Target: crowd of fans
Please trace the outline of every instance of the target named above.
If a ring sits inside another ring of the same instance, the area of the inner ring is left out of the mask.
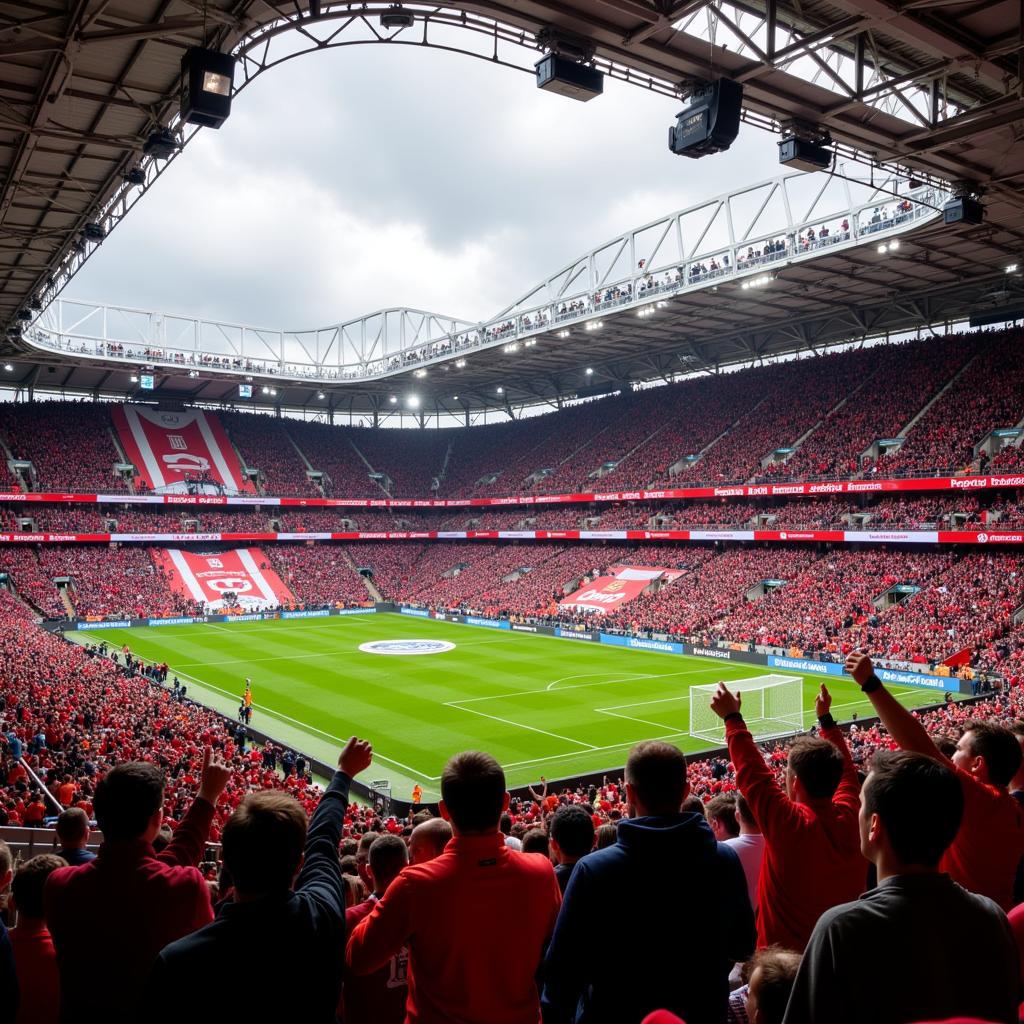
[[[440,430],[373,430],[245,413],[219,413],[244,466],[261,471],[258,482],[262,494],[313,497],[462,497],[625,489],[655,485],[849,477],[867,473],[915,474],[991,468],[989,460],[975,449],[995,429],[1012,429],[1023,418],[1024,368],[1010,356],[1019,331],[947,336],[839,352],[633,391],[502,424]],[[106,492],[142,488],[141,480],[114,476],[114,464],[120,461],[107,405],[48,402],[12,405],[0,415],[0,437],[10,456],[33,463],[19,483],[35,490]],[[1019,469],[1021,448],[1011,445],[997,454],[992,468]],[[909,428],[906,440],[893,455],[870,457],[875,441],[899,438]],[[10,487],[16,480],[5,466]]]
[[[238,978],[268,1019],[341,1020],[344,1024],[598,1022],[658,1024],[749,1021],[764,1024],[861,1019],[855,985],[871,970],[873,1015],[885,1024],[957,1018],[1011,1024],[1021,1001],[1022,895],[1016,870],[1024,854],[1021,690],[912,715],[880,684],[866,655],[852,655],[846,667],[873,706],[879,722],[839,729],[825,685],[816,698],[817,729],[761,750],[746,727],[741,700],[721,684],[710,705],[724,723],[729,757],[690,758],[663,740],[637,744],[621,777],[556,789],[544,782],[510,797],[500,765],[486,753],[455,754],[442,772],[440,813],[414,806],[406,818],[351,803],[349,787],[373,762],[371,744],[351,738],[326,789],[312,784],[302,755],[252,745],[242,729],[150,679],[128,656],[73,646],[36,628],[15,598],[0,592],[0,817],[35,827],[57,815],[59,850],[16,864],[0,842],[0,889],[12,890],[0,936],[0,1012],[5,1020],[170,1021],[181,1013],[174,992],[200,995],[194,1017],[221,1021],[239,1008]],[[941,970],[953,926],[978,954]],[[98,861],[88,848],[93,817],[104,833]],[[664,921],[699,921],[699,927],[665,929]],[[635,898],[638,877],[657,899]],[[269,941],[281,955],[257,960]],[[309,968],[297,987],[294,964]]]

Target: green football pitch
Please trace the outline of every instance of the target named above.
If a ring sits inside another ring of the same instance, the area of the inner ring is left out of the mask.
[[[333,764],[342,741],[352,733],[369,738],[374,746],[374,766],[367,778],[391,780],[395,797],[408,800],[413,783],[422,785],[425,799],[436,798],[442,766],[452,753],[470,748],[488,750],[503,764],[511,787],[622,766],[631,745],[643,739],[668,738],[689,754],[711,746],[690,736],[689,686],[768,674],[771,669],[433,621],[390,613],[341,617],[138,628],[74,634],[77,638],[123,646],[144,659],[166,663],[188,686],[189,696],[235,717],[247,676],[253,678],[254,727],[307,754]],[[447,640],[455,648],[431,655],[385,656],[359,651],[360,645],[379,640]],[[871,710],[852,680],[831,678],[834,716],[841,721]],[[941,696],[929,690],[904,688],[894,691],[909,707],[933,703]],[[820,679],[803,676],[805,720],[809,725]]]

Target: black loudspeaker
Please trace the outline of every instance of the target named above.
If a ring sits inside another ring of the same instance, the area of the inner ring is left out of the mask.
[[[693,96],[690,103],[677,117],[677,124],[669,128],[669,148],[675,154],[695,158],[727,150],[738,135],[742,107],[743,85],[728,79],[719,79]]]
[[[966,197],[957,197],[946,203],[943,208],[944,224],[951,224],[962,223],[973,226],[980,225],[984,222],[984,208],[980,201]]]
[[[574,61],[550,52],[535,65],[537,86],[542,89],[585,102],[603,93],[603,73],[595,68]]]

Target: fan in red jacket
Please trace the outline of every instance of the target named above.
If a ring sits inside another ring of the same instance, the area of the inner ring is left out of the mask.
[[[213,917],[208,888],[199,867],[217,803],[230,778],[231,768],[208,747],[205,751],[202,774],[197,797],[176,830],[170,843],[158,856],[151,845],[163,823],[164,775],[153,763],[131,762],[114,767],[97,786],[95,797],[96,818],[105,838],[97,858],[84,866],[60,868],[48,877],[44,894],[46,920],[56,948],[61,988],[61,1021],[77,1024],[134,1024],[138,1020],[137,1005],[143,984],[161,948],[207,924]]]
[[[835,905],[855,900],[866,888],[868,866],[860,851],[858,819],[860,803],[857,773],[844,738],[830,713],[831,696],[823,683],[815,702],[822,738],[804,737],[790,747],[784,792],[745,725],[740,710],[741,694],[732,694],[721,682],[710,706],[725,722],[730,756],[735,766],[737,783],[765,837],[765,852],[759,883],[758,947],[776,945],[802,952],[821,914]]]

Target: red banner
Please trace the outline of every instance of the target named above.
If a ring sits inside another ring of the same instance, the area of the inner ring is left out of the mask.
[[[126,405],[113,407],[112,415],[124,452],[152,491],[185,491],[189,481],[208,482],[231,493],[254,492],[254,486],[244,475],[238,458],[217,417],[196,409],[162,410],[141,406]]]
[[[258,497],[247,480],[243,482],[244,493],[232,496],[212,494],[104,494],[59,492],[0,492],[0,502],[21,503],[147,504],[166,505],[257,506],[300,508],[367,508],[374,509],[449,508],[592,503],[610,503],[692,499],[768,497],[810,497],[828,495],[930,491],[947,492],[1024,487],[1024,474],[971,477],[912,478],[895,480],[854,480],[838,482],[679,488],[675,489],[458,499],[395,499]],[[218,425],[216,433],[223,434]]]
[[[944,660],[942,664],[948,667],[953,668],[959,667],[970,664],[973,651],[972,647],[966,647],[959,651]]]
[[[174,549],[164,549],[153,552],[156,562],[170,580],[172,590],[211,608],[223,608],[229,594],[234,595],[235,603],[245,609],[294,602],[293,596],[269,564],[260,548],[244,548],[212,554],[202,554]]]

